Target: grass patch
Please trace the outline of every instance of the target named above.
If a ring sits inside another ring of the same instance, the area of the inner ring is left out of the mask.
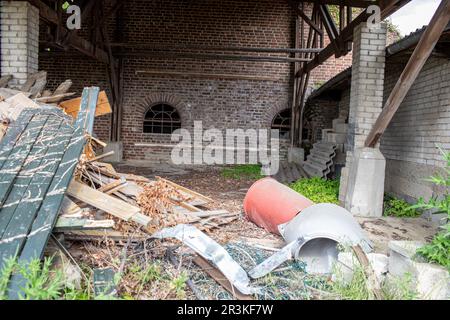
[[[390,195],[385,195],[384,204],[384,216],[388,216],[402,218],[415,218],[420,216],[421,212],[413,208],[410,204],[403,200]]]
[[[316,203],[328,203],[339,204],[338,196],[339,196],[339,180],[326,180],[318,177],[308,178],[301,179],[290,185],[291,188]]]
[[[260,179],[264,177],[261,173],[261,166],[259,165],[238,165],[231,167],[223,168],[221,173],[223,177],[230,179],[238,180],[245,179],[252,180],[256,180]]]
[[[363,268],[359,263],[354,255],[353,256],[352,270],[354,270],[353,277],[349,280],[345,281],[343,273],[336,263],[333,272],[336,278],[329,285],[323,289],[329,291],[333,298],[343,300],[371,300],[375,299],[373,292],[369,288],[368,281]],[[381,285],[381,292],[382,290],[384,300],[413,300],[417,298],[417,293],[413,288],[413,278],[408,272],[402,277],[391,277],[388,282],[385,280]]]

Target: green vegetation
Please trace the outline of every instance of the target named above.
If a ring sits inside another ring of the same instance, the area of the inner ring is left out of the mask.
[[[450,196],[449,192],[450,188],[450,152],[440,149],[441,152],[446,163],[446,168],[444,168],[444,174],[440,174],[432,177],[427,180],[438,186],[445,187],[446,193],[441,197],[435,197],[425,201],[423,198],[419,199],[418,204],[412,207],[413,209],[432,210],[434,214],[443,213],[447,213],[447,224],[442,227],[443,231],[435,236],[435,237],[431,243],[419,249],[418,253],[429,261],[439,264],[445,267],[450,271]]]
[[[411,207],[411,205],[402,199],[398,199],[390,195],[386,195],[384,202],[384,216],[389,216],[401,218],[414,218],[420,216],[421,212]]]
[[[222,176],[226,178],[238,180],[245,179],[252,180],[256,180],[264,177],[261,174],[261,166],[259,165],[236,165],[236,166],[224,168],[222,170]]]
[[[2,270],[0,270],[0,300],[4,300],[8,298],[8,283],[12,274],[15,273],[21,275],[24,279],[24,285],[18,297],[22,300],[56,300],[60,299],[71,300],[85,300],[90,299],[91,295],[88,289],[77,289],[68,282],[61,270],[51,270],[52,258],[46,258],[42,264],[40,260],[36,259],[27,264],[19,264],[12,258],[6,261]]]
[[[349,281],[345,281],[343,274],[335,265],[334,273],[336,277],[334,281],[325,289],[332,294],[335,298],[345,300],[363,300],[374,299],[373,293],[369,289],[367,278],[361,265],[357,262],[356,257],[353,257],[354,260],[352,268],[354,272],[352,279]],[[395,278],[393,277],[381,284],[381,289],[385,300],[412,300],[417,298],[417,294],[413,289],[413,280],[411,275],[407,273],[402,278]]]
[[[316,203],[328,203],[339,204],[338,196],[339,196],[339,180],[326,180],[318,177],[308,178],[301,179],[290,185],[291,188]]]

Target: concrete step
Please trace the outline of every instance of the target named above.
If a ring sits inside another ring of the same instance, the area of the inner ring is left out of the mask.
[[[305,164],[304,169],[308,174],[309,176],[314,177],[323,177],[323,173],[321,171],[317,171],[316,169],[312,167],[308,164]]]

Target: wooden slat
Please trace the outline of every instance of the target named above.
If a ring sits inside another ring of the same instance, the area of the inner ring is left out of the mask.
[[[99,116],[107,114],[111,114],[112,110],[110,105],[105,91],[101,91],[99,95],[96,111],[95,116]],[[64,109],[65,112],[75,118],[80,108],[81,98],[76,98],[74,99],[68,100],[60,103],[59,106]]]
[[[8,158],[14,147],[20,137],[22,133],[29,124],[32,118],[37,111],[38,110],[34,110],[30,109],[22,112],[19,118],[13,124],[9,126],[7,133],[3,138],[0,143],[0,170]]]
[[[115,224],[113,220],[98,220],[84,219],[76,218],[60,217],[57,222],[52,232],[60,232],[76,230],[94,230],[109,229],[113,228]]]
[[[70,140],[73,130],[67,120],[62,122],[60,117],[55,117],[46,123],[51,123],[52,127],[46,125],[44,128],[45,131],[43,135],[42,144],[46,151],[41,157],[42,161],[36,159],[33,168],[28,169],[29,174],[32,178],[29,183],[23,183],[26,187],[25,196],[20,202],[14,206],[8,207],[6,211],[12,211],[13,215],[4,233],[0,242],[0,260],[3,261],[8,258],[13,256],[22,249],[27,239],[28,234],[32,226],[41,205],[58,167],[67,145]],[[0,213],[2,216],[6,214],[3,209]]]
[[[21,169],[36,140],[48,118],[48,115],[37,115],[32,119],[30,124],[14,147],[0,171],[0,206],[2,206],[8,195],[13,185],[14,180]]]
[[[123,201],[110,196],[81,183],[74,180],[71,183],[67,191],[68,195],[69,195],[79,200],[106,212],[125,221],[130,221],[134,215],[140,213],[140,208],[131,205]]]
[[[81,109],[74,125],[75,129],[57,170],[34,221],[29,234],[28,239],[20,255],[19,263],[27,263],[35,258],[41,258],[50,235],[52,229],[56,222],[57,218],[64,196],[84,147],[85,143],[84,131],[92,128],[95,111],[96,99],[98,96],[99,89],[95,87],[84,89]],[[17,274],[12,277],[9,287],[8,295],[10,299],[17,299],[24,280],[22,276]]]

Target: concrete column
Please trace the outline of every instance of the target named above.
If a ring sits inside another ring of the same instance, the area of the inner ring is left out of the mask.
[[[377,29],[369,29],[364,22],[354,30],[354,37],[351,87],[348,133],[345,146],[346,152],[346,167],[342,170],[340,197],[341,203],[355,215],[368,216],[382,216],[385,169],[385,160],[378,147],[374,148],[364,148],[364,143],[373,125],[381,112],[383,105],[384,75],[385,69],[385,53],[387,29],[384,23]]]
[[[9,86],[21,86],[27,79],[28,75],[38,71],[39,35],[39,10],[27,2],[21,1],[0,1],[1,44],[1,75],[14,75]]]

